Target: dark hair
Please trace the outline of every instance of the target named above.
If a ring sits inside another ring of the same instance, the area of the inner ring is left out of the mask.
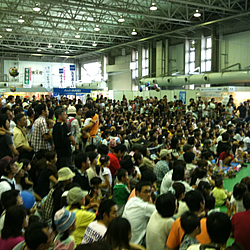
[[[32,215],[30,216],[29,217],[29,222],[28,226],[29,226],[34,223],[40,222],[40,217],[36,215]]]
[[[100,160],[101,165],[102,165],[106,163],[110,160],[110,157],[106,155],[101,155]]]
[[[87,244],[81,244],[76,247],[75,250],[111,250],[113,249],[111,245],[108,243],[104,241],[100,241],[96,242]]]
[[[117,172],[117,174],[116,174],[119,181],[121,181],[123,177],[125,177],[128,172],[126,172],[128,171],[123,168],[120,168]]]
[[[6,114],[0,114],[0,127],[5,127],[3,128],[7,129],[6,126],[6,122],[8,119],[8,115]]]
[[[49,228],[48,224],[43,222],[35,222],[28,226],[28,227],[25,232],[25,242],[27,246],[30,250],[37,250],[38,246],[42,244],[46,244],[48,240],[48,236],[46,234],[43,230],[45,228]]]
[[[160,195],[157,199],[156,202],[156,208],[159,214],[164,218],[171,217],[173,216],[176,209],[176,199],[174,195],[172,193],[168,192],[168,193]]]
[[[86,112],[85,115],[86,118],[91,118],[95,115],[95,111],[90,110]]]
[[[173,170],[172,180],[175,181],[182,180],[184,179],[184,175],[185,171],[184,167],[180,165],[178,165],[174,167]]]
[[[81,104],[77,104],[75,105],[76,111],[76,112],[83,107],[82,106]]]
[[[65,112],[67,111],[61,107],[61,108],[56,109],[55,111],[55,115],[56,119],[58,119],[60,115],[61,117],[64,111]]]
[[[248,191],[248,189],[246,185],[242,183],[239,183],[235,184],[235,185],[233,189],[233,195],[236,200],[240,200],[242,199],[244,194]]]
[[[103,220],[103,215],[105,214],[109,217],[110,212],[113,206],[117,205],[116,204],[112,199],[107,199],[109,200],[103,200],[100,204],[98,211],[97,220]]]
[[[57,154],[55,151],[49,151],[45,153],[45,157],[48,162],[49,160],[49,162],[53,160]]]
[[[150,186],[150,183],[145,181],[140,181],[136,184],[135,189],[136,191],[141,192],[142,188],[142,187],[146,186]]]
[[[208,164],[207,160],[203,159],[201,159],[197,161],[197,164],[199,168],[201,168],[206,169],[208,165]]]
[[[185,232],[185,234],[190,234],[198,227],[200,227],[200,220],[197,215],[192,212],[188,211],[187,211],[183,213],[180,219],[181,225],[181,226]]]
[[[243,196],[243,203],[244,207],[246,210],[250,210],[250,193],[245,193]]]
[[[6,210],[6,214],[3,228],[1,232],[2,239],[7,239],[10,237],[17,237],[22,235],[22,228],[25,217],[26,219],[27,214],[27,210],[22,206],[15,205],[11,207],[10,207]]]
[[[215,198],[213,196],[209,195],[208,194],[205,198],[205,209],[206,209],[210,210],[215,208]]]
[[[151,183],[149,184],[154,184],[152,183],[156,182],[157,178],[155,173],[154,172],[150,170],[147,170],[142,172],[141,181],[145,181]]]
[[[184,184],[183,184],[179,182],[175,182],[174,184],[173,182],[172,188],[174,189],[175,193],[176,194],[174,194],[177,200],[179,199],[181,195],[185,193],[185,188]]]
[[[188,144],[193,145],[194,145],[195,141],[195,138],[193,137],[189,137],[187,141]]]
[[[88,158],[87,154],[83,153],[80,153],[76,156],[75,161],[75,165],[77,169],[81,169],[82,167],[82,163],[84,162],[85,164]]]
[[[139,153],[134,153],[133,157],[135,162],[135,165],[139,167],[138,159],[139,160],[141,160],[142,156],[143,158],[142,153],[138,152]]]
[[[17,201],[17,198],[19,195],[20,194],[18,190],[9,190],[4,192],[3,191],[1,198],[1,203],[2,207],[6,210],[10,207],[16,205]]]
[[[87,103],[87,105],[86,103],[84,107],[86,107],[90,110],[93,110],[93,105],[89,103]]]
[[[192,163],[192,162],[195,158],[195,154],[192,152],[187,152],[185,153],[184,154],[184,159],[186,163]]]
[[[85,150],[85,153],[92,152],[90,151],[94,151],[98,148],[93,144],[89,145],[88,145]]]
[[[110,222],[110,223],[106,232],[104,236],[104,240],[108,243],[114,248],[112,249],[120,249],[118,250],[125,249],[130,249],[129,239],[129,235],[131,231],[131,227],[129,222],[127,219],[119,217],[115,218]]]
[[[31,162],[27,159],[23,158],[18,160],[19,163],[23,163],[23,168],[28,166],[30,163]]]
[[[200,203],[204,203],[205,202],[203,196],[200,192],[195,190],[190,190],[192,191],[187,192],[185,196],[185,198],[184,200],[189,208],[190,211],[192,212],[196,212],[200,210]]]
[[[247,177],[242,178],[241,183],[245,184],[248,188],[248,191],[250,191],[250,177],[249,176],[245,176]]]
[[[205,198],[206,194],[205,190],[207,189],[211,189],[211,186],[208,182],[204,181],[200,181],[198,185],[197,190],[198,191],[199,191]]]
[[[99,154],[103,155],[107,155],[109,153],[109,149],[108,146],[107,146],[103,144],[101,145],[99,145],[97,149]]]
[[[100,177],[93,177],[90,181],[91,186],[94,186],[99,185],[103,182],[102,181]]]
[[[124,144],[120,144],[118,145],[114,148],[114,152],[117,153],[120,151],[121,151],[121,153],[128,151],[127,150],[126,146]]]
[[[17,125],[17,122],[21,120],[25,115],[21,113],[17,113],[19,114],[15,115],[14,121]]]
[[[223,183],[223,180],[221,176],[217,176],[219,177],[216,177],[215,182],[215,186],[218,188],[220,188]]]
[[[37,105],[36,105],[34,109],[35,109],[36,114],[39,116],[42,114],[42,111],[46,111],[47,106],[44,104],[39,104]]]
[[[219,212],[215,212],[208,215],[206,224],[207,226],[207,231],[211,240],[211,242],[218,244],[225,244],[227,241],[230,235],[232,228],[232,226],[230,218],[225,213]]]
[[[147,148],[148,147],[144,146],[140,148],[139,147],[139,151],[143,156],[144,157],[148,156],[147,155]]]
[[[222,140],[224,141],[228,141],[229,139],[229,134],[227,133],[223,133],[222,136]]]
[[[88,152],[87,154],[89,158],[91,165],[92,163],[96,158],[98,154],[96,152],[92,151],[93,152]]]

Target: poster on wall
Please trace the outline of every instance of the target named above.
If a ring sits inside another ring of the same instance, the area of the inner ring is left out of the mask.
[[[44,88],[46,88],[48,90],[52,89],[52,77],[51,70],[51,66],[47,66],[45,67],[44,68]]]
[[[59,70],[59,80],[60,78],[59,82],[59,86],[60,88],[64,88],[65,87],[64,84],[64,70],[65,69],[61,68]]]
[[[24,79],[23,88],[31,88],[31,68],[29,67],[25,68],[24,69]]]
[[[71,75],[70,84],[70,88],[76,88],[75,81],[75,65],[70,65],[70,77]]]
[[[179,94],[179,100],[180,100],[184,103],[182,104],[186,104],[186,92],[184,91],[180,91]]]

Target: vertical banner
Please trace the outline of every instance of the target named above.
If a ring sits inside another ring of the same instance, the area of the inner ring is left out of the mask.
[[[59,70],[59,74],[60,82],[59,86],[60,88],[64,88],[64,76],[63,78],[64,69],[62,68],[60,69]]]
[[[46,66],[48,67],[44,67],[44,87],[47,89],[51,89],[52,87],[52,79],[51,70],[51,66]]]
[[[24,82],[23,87],[26,88],[31,88],[31,68],[24,68]]]
[[[70,77],[71,75],[70,84],[70,88],[75,88],[76,87],[75,84],[75,65],[70,65],[70,74],[71,72]]]
[[[179,100],[182,100],[183,104],[186,104],[186,92],[184,91],[180,91],[179,94]]]

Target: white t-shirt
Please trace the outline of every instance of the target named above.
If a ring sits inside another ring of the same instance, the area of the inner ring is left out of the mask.
[[[132,198],[126,203],[122,217],[126,218],[130,222],[132,231],[132,237],[130,241],[135,244],[141,244],[144,237],[146,233],[146,230],[148,222],[151,216],[155,210],[155,205],[149,203],[144,201],[138,197],[136,196]]]
[[[3,228],[5,219],[6,211],[5,209],[1,215],[0,220],[0,235],[1,237],[1,232]]]
[[[236,209],[236,213],[246,211],[246,209],[245,209],[243,204],[243,200],[235,200],[234,196],[232,194],[231,198],[230,203],[235,205]]]
[[[1,179],[5,179],[8,181],[1,181],[0,184],[0,200],[1,198],[2,193],[3,193],[12,189],[9,183],[14,184],[15,189],[16,187],[16,183],[14,178],[11,180],[6,177],[2,176]]]
[[[89,183],[90,186],[90,182],[92,178],[97,177],[97,174],[95,168],[91,167],[86,170],[86,172],[88,177]]]
[[[107,227],[104,225],[100,223],[97,222],[99,221],[92,221],[87,227],[84,234],[83,239],[81,244],[86,244],[95,242],[100,241],[102,240],[107,230]]]
[[[247,137],[243,140],[245,144],[244,150],[248,150],[248,144],[250,144],[250,138],[248,137]]]
[[[176,219],[180,217],[181,217],[181,216],[184,212],[189,211],[189,209],[186,203],[187,202],[181,201],[179,201],[178,212],[176,215],[175,213],[173,217]]]
[[[10,126],[9,130],[12,134],[13,132],[13,131],[16,126],[15,122],[11,120],[10,122]]]
[[[93,118],[86,118],[84,122],[83,127],[84,127],[90,124],[90,123],[92,119]]]
[[[163,194],[167,192],[168,192],[169,188],[171,187],[173,182],[172,183],[172,178],[173,170],[170,170],[168,173],[167,172],[163,178],[160,189],[160,193]]]
[[[105,177],[103,176],[108,175],[108,179],[109,179],[110,186],[112,186],[112,176],[109,168],[105,167],[103,167],[103,172],[102,169],[100,170],[99,177],[101,178],[102,182],[102,183],[106,183]],[[103,191],[108,192],[109,192],[110,189],[108,187],[106,188],[102,188]]]
[[[146,237],[146,242],[147,250],[165,250],[167,249],[166,242],[171,229],[173,222],[174,224],[174,219],[172,218],[164,218],[157,212],[159,211],[155,211],[152,215],[149,221],[147,226]]]

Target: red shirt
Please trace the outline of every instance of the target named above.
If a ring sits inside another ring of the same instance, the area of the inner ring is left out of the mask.
[[[110,165],[107,167],[110,169],[112,177],[114,177],[114,176],[116,173],[119,168],[120,170],[120,164],[118,159],[113,153],[109,153],[108,155],[110,158]]]
[[[233,226],[235,242],[240,244],[245,250],[250,250],[249,238],[250,226],[250,211],[246,211],[237,213],[235,215],[234,214],[231,220]]]
[[[219,156],[218,163],[221,159],[222,161],[229,156],[231,156],[231,159],[234,160],[234,159],[233,155],[229,154],[227,154],[224,150]]]

